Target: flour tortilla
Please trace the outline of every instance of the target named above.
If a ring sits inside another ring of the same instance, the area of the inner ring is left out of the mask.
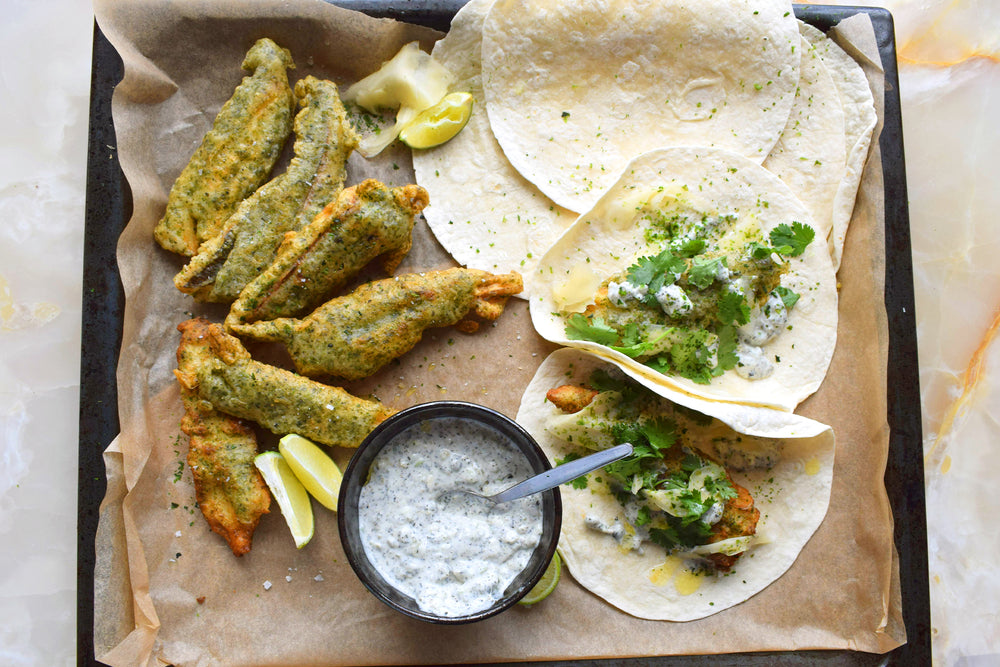
[[[715,454],[710,442],[713,437],[742,434],[766,439],[743,438],[748,453],[755,446],[781,451],[772,467],[735,471],[731,463],[747,458],[734,451],[726,463],[735,481],[750,491],[761,514],[756,531],[760,541],[734,565],[731,575],[702,576],[696,592],[686,595],[679,593],[677,574],[685,568],[676,556],[668,558],[663,548],[646,542],[643,553],[623,552],[613,538],[585,526],[584,517],[591,514],[611,522],[620,511],[616,499],[600,491],[600,483],[588,479],[588,488],[559,487],[564,507],[559,550],[574,579],[583,586],[621,610],[638,617],[657,620],[688,621],[708,616],[743,602],[786,573],[823,520],[829,504],[835,452],[834,433],[829,426],[790,413],[702,401],[676,393],[660,400],[665,415],[672,413],[674,402],[715,417],[716,421],[691,438],[710,455]],[[585,382],[595,368],[615,368],[595,355],[565,347],[552,353],[541,365],[523,395],[516,420],[530,432],[554,464],[574,449],[545,429],[547,424],[563,414],[544,398],[548,390],[564,384]]]
[[[828,249],[819,237],[799,256],[788,259],[790,270],[782,278],[782,284],[801,295],[788,320],[789,329],[763,347],[769,357],[780,359],[770,377],[750,381],[729,370],[706,386],[678,376],[666,376],[608,347],[588,341],[570,339],[565,335],[566,318],[573,312],[582,312],[603,280],[626,269],[637,257],[655,255],[661,249],[646,243],[641,226],[631,224],[637,197],[659,188],[684,194],[695,209],[712,214],[733,214],[759,222],[765,238],[773,227],[798,221],[811,225],[810,213],[775,175],[740,155],[716,149],[693,147],[652,150],[631,162],[620,179],[602,196],[593,209],[580,217],[545,254],[531,280],[530,314],[538,334],[553,342],[598,352],[654,391],[679,391],[706,399],[761,406],[790,411],[818,389],[825,376],[835,349],[838,307],[835,277]],[[581,295],[576,304],[567,304],[566,291]]]
[[[827,66],[815,47],[803,37],[800,46],[802,54],[799,85],[787,124],[781,136],[762,165],[774,173],[787,185],[811,213],[819,240],[828,240],[833,254],[833,223],[835,204],[846,171],[846,145],[844,113],[839,93]]]
[[[436,238],[457,261],[465,266],[497,273],[516,271],[523,274],[532,273],[543,253],[577,215],[556,205],[511,166],[490,130],[482,87],[480,59],[483,21],[494,0],[472,0],[457,13],[446,36],[435,44],[432,55],[456,77],[450,90],[470,92],[474,100],[472,116],[463,130],[449,142],[430,150],[413,150],[413,163],[417,182],[429,192],[430,202],[423,214]],[[529,293],[525,292],[518,297],[527,298]]]
[[[729,149],[761,164],[785,127],[798,83],[800,54],[798,29],[789,1],[675,0],[668,2],[640,2],[624,0],[554,0],[531,3],[514,0],[496,0],[483,25],[482,61],[484,90],[491,128],[509,161],[525,177],[557,203],[578,213],[590,208],[631,159],[649,148],[683,145],[704,145]]]
[[[839,268],[848,227],[852,217],[857,194],[877,120],[873,95],[865,75],[857,61],[819,30],[805,23],[800,23],[800,29],[804,38],[810,42],[815,53],[819,54],[830,74],[839,96],[845,119],[845,137],[846,163],[841,182],[835,197],[832,218],[832,232],[830,236],[830,247],[835,269]]]

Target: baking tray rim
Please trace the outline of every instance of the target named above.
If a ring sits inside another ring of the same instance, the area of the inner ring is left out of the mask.
[[[725,664],[753,665],[830,663],[839,653],[848,664],[930,665],[930,623],[919,384],[916,348],[916,329],[900,101],[893,18],[888,10],[869,6],[793,5],[797,17],[825,31],[843,19],[861,12],[868,14],[874,26],[885,75],[885,118],[879,141],[883,167],[886,246],[885,302],[889,324],[889,354],[888,367],[890,446],[885,481],[895,519],[895,541],[900,561],[900,578],[907,643],[885,654],[860,654],[847,651],[776,652],[712,656]],[[122,334],[123,297],[116,260],[116,241],[131,215],[131,194],[118,162],[110,99],[122,73],[122,62],[95,22],[92,68],[85,216],[79,442],[77,568],[77,665],[99,665],[94,656],[95,548],[100,506],[106,490],[103,450],[118,434],[116,369]],[[334,4],[381,17],[396,18],[444,30],[464,0],[331,0]],[[635,665],[702,665],[705,656],[652,656],[628,661]],[[600,660],[585,662],[596,667],[620,663]],[[558,665],[579,664],[565,661],[545,664]]]

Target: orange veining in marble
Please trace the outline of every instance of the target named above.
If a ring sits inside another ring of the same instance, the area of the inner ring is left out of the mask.
[[[940,471],[944,475],[950,467],[950,459],[944,450],[937,452],[938,446],[950,433],[956,418],[963,414],[982,375],[986,356],[990,346],[1000,329],[1000,308],[998,308],[991,323],[970,359],[969,363],[962,375],[961,382],[961,394],[952,402],[944,416],[941,426],[936,435],[934,441],[925,454],[925,466],[928,466],[942,456]]]

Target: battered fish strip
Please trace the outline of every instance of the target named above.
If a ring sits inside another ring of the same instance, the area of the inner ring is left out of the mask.
[[[377,402],[358,398],[341,389],[310,380],[287,370],[253,360],[238,339],[225,333],[221,326],[201,317],[180,323],[177,328],[182,332],[182,353],[190,358],[185,370],[177,372],[178,381],[218,410],[255,422],[278,435],[294,433],[330,446],[357,447],[373,428],[396,411]]]
[[[245,288],[232,306],[226,320],[226,327],[231,330],[234,325],[259,320],[298,316],[321,303],[376,257],[382,257],[383,268],[389,273],[393,272],[410,249],[414,217],[429,203],[426,191],[417,185],[389,188],[375,180],[367,180],[357,185],[347,188],[302,230],[287,234],[274,262]]]
[[[194,389],[184,383],[197,364],[197,356],[192,354],[192,345],[198,345],[185,330],[177,353],[178,369],[177,373],[185,413],[181,421],[181,430],[190,437],[187,461],[193,476],[196,499],[203,515],[212,530],[224,538],[235,555],[240,556],[250,551],[253,534],[262,515],[268,512],[271,499],[268,489],[253,461],[257,453],[256,435],[248,422],[219,412],[206,401],[200,399]]]
[[[760,513],[754,506],[754,501],[748,490],[735,482],[726,470],[726,479],[737,494],[725,501],[721,518],[711,526],[711,533],[703,543],[709,544],[736,537],[755,535]],[[573,414],[585,408],[598,394],[597,390],[585,385],[562,385],[547,392],[546,397],[556,408],[568,414]],[[685,455],[679,443],[669,449],[663,460],[664,468],[664,477],[670,473],[681,469]],[[704,556],[720,572],[728,572],[744,552],[730,555],[719,553],[708,554]],[[698,456],[716,463],[712,458],[699,452]]]
[[[236,299],[243,288],[270,265],[286,232],[299,230],[311,221],[342,190],[346,177],[346,160],[357,145],[358,137],[351,125],[334,83],[309,76],[296,83],[295,90],[301,108],[294,122],[295,133],[294,156],[286,172],[274,178],[242,202],[217,235],[202,244],[193,258],[174,279],[175,287],[201,301],[230,303]]]
[[[232,96],[222,107],[198,148],[171,188],[165,214],[155,227],[154,237],[164,249],[192,257],[201,243],[216,235],[241,202],[267,179],[292,129],[295,97],[287,79],[287,69],[295,67],[289,52],[265,37],[257,41],[244,58],[242,68],[253,73],[242,80]]]
[[[427,328],[456,325],[465,332],[475,331],[479,325],[476,320],[468,319],[470,312],[486,320],[494,320],[501,314],[508,298],[524,289],[520,274],[496,275],[474,269],[455,268],[445,270],[399,276],[364,284],[350,294],[332,299],[303,319],[282,318],[231,327],[235,334],[266,341],[281,342],[287,349],[299,373],[314,376],[333,375],[350,381],[370,376],[390,361],[406,353],[418,343]]]

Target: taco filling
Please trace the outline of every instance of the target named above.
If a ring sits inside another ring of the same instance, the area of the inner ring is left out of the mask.
[[[730,369],[749,381],[769,377],[780,359],[767,355],[762,347],[777,338],[788,327],[788,317],[800,294],[781,284],[781,276],[788,272],[787,258],[800,256],[816,236],[811,226],[795,221],[779,224],[765,236],[756,220],[744,220],[734,214],[707,214],[687,204],[683,195],[659,196],[655,192],[638,211],[636,222],[648,247],[663,248],[656,254],[642,256],[624,270],[603,280],[591,304],[581,313],[572,313],[566,320],[565,332],[567,339],[591,341],[608,347],[665,374],[680,376],[703,385]]]
[[[702,398],[791,411],[821,385],[835,350],[838,312],[836,281],[823,229],[817,228],[808,211],[776,176],[741,156],[711,148],[683,147],[654,150],[636,157],[591,210],[581,215],[548,250],[531,277],[530,313],[535,330],[550,342],[594,352],[610,361],[653,391],[674,390]]]
[[[622,508],[613,523],[591,513],[584,517],[585,526],[614,538],[622,551],[642,550],[644,541],[659,545],[671,554],[682,554],[707,570],[727,573],[752,543],[760,515],[748,490],[736,483],[719,461],[693,447],[688,429],[706,421],[702,415],[679,408],[670,416],[656,410],[646,391],[601,369],[594,371],[586,385],[562,385],[548,391],[546,398],[565,415],[551,420],[546,430],[565,442],[598,449],[628,442],[635,447],[632,455],[602,468],[603,472],[592,479],[581,478],[574,483],[578,489],[593,485],[606,488]],[[579,457],[574,450],[556,463],[564,463]]]

